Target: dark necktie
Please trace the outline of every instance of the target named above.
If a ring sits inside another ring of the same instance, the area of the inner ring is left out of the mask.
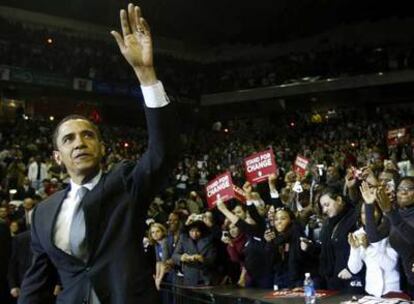
[[[88,191],[87,187],[81,187],[77,193],[77,199],[79,203],[74,213],[72,220],[70,231],[70,247],[72,255],[86,262],[87,257],[88,253],[85,235],[86,231],[85,224],[85,220],[83,206],[83,198]]]
[[[70,246],[72,255],[77,257],[86,262],[88,257],[88,251],[85,234],[86,233],[85,220],[83,206],[83,199],[86,194],[89,190],[85,187],[81,187],[77,193],[77,198],[80,202],[75,211],[73,217],[70,232]],[[89,286],[88,304],[100,304],[99,298],[97,296],[92,286]]]

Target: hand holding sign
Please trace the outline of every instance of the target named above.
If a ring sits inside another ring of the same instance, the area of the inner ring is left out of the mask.
[[[219,200],[225,202],[233,198],[243,201],[244,199],[244,192],[233,184],[230,172],[225,172],[214,179],[207,184],[206,187],[207,202],[210,209],[214,207]]]

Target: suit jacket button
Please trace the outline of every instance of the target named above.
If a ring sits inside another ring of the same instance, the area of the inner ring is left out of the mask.
[[[86,267],[85,270],[85,272],[89,272],[90,271],[90,267]]]

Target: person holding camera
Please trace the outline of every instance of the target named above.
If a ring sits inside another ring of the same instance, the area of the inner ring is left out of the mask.
[[[213,278],[213,271],[217,255],[217,250],[211,237],[208,233],[208,229],[202,220],[194,219],[193,221],[189,222],[186,228],[187,232],[182,234],[173,254],[172,259],[176,265],[181,265],[181,268],[184,275],[183,284],[186,286],[210,286]]]

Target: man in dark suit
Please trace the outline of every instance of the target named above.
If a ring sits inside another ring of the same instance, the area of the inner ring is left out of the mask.
[[[25,177],[23,181],[23,185],[17,188],[17,192],[14,197],[15,200],[23,200],[26,198],[33,198],[35,195],[35,189],[31,186],[30,181],[28,177]]]
[[[11,294],[13,298],[18,298],[20,294],[20,287],[25,273],[28,269],[30,267],[33,255],[30,247],[31,239],[30,229],[15,236],[12,241],[12,252],[11,254],[8,272],[8,281]],[[55,286],[59,283],[55,267],[50,267],[49,283],[48,288],[44,288],[46,292],[42,295],[42,304],[55,303],[54,293],[56,293],[60,286]]]
[[[146,105],[145,109],[149,134],[148,149],[138,162],[123,161],[115,166],[107,173],[102,172],[100,164],[105,151],[98,128],[84,117],[72,116],[66,118],[57,125],[53,138],[55,147],[54,156],[57,163],[64,165],[71,178],[70,187],[51,196],[37,206],[32,214],[32,247],[34,256],[32,264],[24,278],[18,304],[42,304],[38,294],[45,286],[47,274],[46,269],[51,262],[57,268],[63,289],[57,298],[57,303],[72,304],[88,303],[93,304],[114,304],[159,303],[159,298],[152,275],[154,267],[146,262],[142,243],[145,231],[145,220],[148,207],[154,196],[166,182],[168,174],[178,155],[178,137],[176,116],[162,87],[155,74],[152,57],[152,42],[148,26],[140,14],[140,9],[130,4],[127,11],[121,10],[121,23],[123,36],[116,32],[112,32],[124,57],[133,68],[140,82]]]
[[[8,265],[10,256],[11,248],[11,237],[9,228],[6,223],[0,221],[0,279],[0,303],[9,303],[10,297],[8,288],[7,279]]]
[[[16,235],[13,239],[12,244],[12,252],[9,265],[8,275],[8,279],[10,290],[11,295],[15,298],[19,297],[20,292],[20,288],[23,277],[25,273],[30,266],[32,258],[32,253],[30,247],[30,232],[29,230]]]

